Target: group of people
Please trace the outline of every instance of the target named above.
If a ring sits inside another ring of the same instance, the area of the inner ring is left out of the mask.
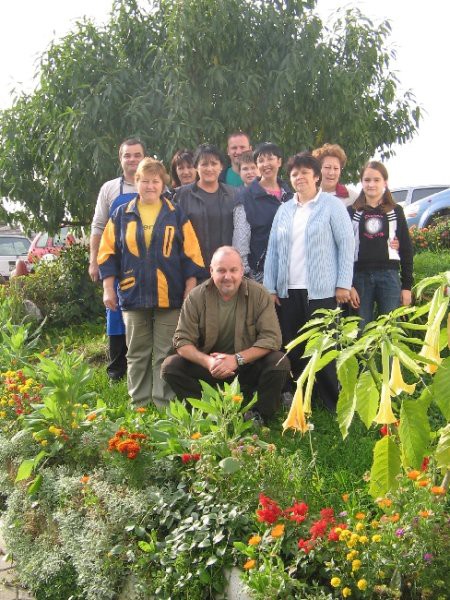
[[[245,396],[258,392],[258,400],[249,418],[266,422],[276,411],[282,400],[288,405],[295,383],[303,368],[301,345],[286,355],[282,350],[318,308],[332,308],[346,303],[362,318],[362,326],[373,319],[375,303],[380,314],[411,302],[412,268],[412,246],[402,209],[396,205],[388,188],[388,173],[382,164],[372,160],[361,169],[361,193],[339,183],[347,159],[342,147],[330,143],[311,152],[301,152],[289,158],[285,167],[291,185],[281,180],[282,150],[275,144],[266,141],[252,149],[248,135],[240,131],[229,135],[226,149],[231,164],[227,167],[219,148],[203,143],[194,152],[184,149],[175,153],[170,166],[171,181],[162,163],[146,156],[144,144],[134,137],[124,141],[118,150],[123,175],[101,186],[92,225],[90,268],[91,279],[103,281],[110,359],[107,369],[111,379],[120,379],[127,370],[128,391],[136,408],[152,402],[162,408],[175,396],[181,399],[201,396],[200,379],[214,385],[238,376]],[[317,374],[317,391],[325,407],[333,412],[337,404],[338,388],[335,366],[332,362]]]

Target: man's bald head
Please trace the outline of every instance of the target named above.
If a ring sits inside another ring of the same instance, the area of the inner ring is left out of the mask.
[[[239,252],[234,248],[230,246],[222,246],[216,250],[212,257],[210,269],[211,276],[220,294],[224,300],[228,300],[235,296],[238,291],[241,284],[244,273],[243,263]]]

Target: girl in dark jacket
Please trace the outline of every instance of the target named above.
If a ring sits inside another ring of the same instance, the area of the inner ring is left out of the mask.
[[[369,161],[361,171],[362,192],[349,210],[352,221],[355,238],[355,258],[353,284],[351,292],[351,303],[362,319],[362,326],[375,319],[375,304],[378,314],[385,314],[402,305],[410,305],[411,295],[413,264],[413,250],[405,217],[402,208],[396,204],[388,188],[388,174],[384,165],[376,161]]]

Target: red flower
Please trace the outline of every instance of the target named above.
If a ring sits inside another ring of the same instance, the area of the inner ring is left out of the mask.
[[[285,510],[284,513],[290,520],[299,523],[303,522],[306,518],[308,511],[308,506],[305,502],[299,503],[295,502],[293,505]]]
[[[426,471],[428,467],[430,461],[430,457],[424,457],[421,466],[421,471]]]
[[[325,519],[321,519],[315,522],[314,522],[310,529],[311,537],[313,539],[324,536],[328,527],[328,523]]]
[[[334,528],[329,532],[328,537],[328,541],[339,541],[339,538],[340,534],[336,532],[335,528]]]
[[[259,502],[263,508],[268,508],[278,504],[273,500],[266,496],[262,493],[260,493],[259,496]]]
[[[312,539],[308,540],[300,539],[298,542],[298,548],[304,551],[306,555],[307,554],[313,549],[314,545],[314,543]]]
[[[259,522],[265,522],[271,524],[275,523],[279,517],[282,513],[282,511],[277,503],[263,494],[261,493],[259,497],[260,504],[264,508],[256,510],[257,517]]]
[[[380,435],[383,437],[387,435],[389,435],[388,427],[387,425],[383,425],[380,429]]]
[[[320,511],[320,514],[323,520],[329,523],[333,522],[334,520],[334,512],[333,508],[325,508]]]
[[[186,453],[181,455],[181,457],[183,464],[186,464],[192,461],[197,461],[200,459],[201,455],[199,454],[192,454]]]

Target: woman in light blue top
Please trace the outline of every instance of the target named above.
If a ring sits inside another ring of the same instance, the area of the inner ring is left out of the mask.
[[[349,216],[343,203],[332,195],[322,192],[320,188],[321,168],[319,161],[309,153],[303,152],[290,158],[286,166],[292,186],[296,192],[292,199],[280,206],[272,225],[264,271],[264,286],[272,293],[279,310],[279,315],[284,345],[296,337],[299,329],[310,319],[313,312],[320,308],[335,308],[337,304],[349,301],[353,270],[354,236]],[[334,362],[329,364],[317,376],[318,392],[325,406],[330,410],[335,410],[338,394],[338,386]],[[305,363],[301,359],[304,347],[298,346],[290,354],[293,376],[297,380]]]

